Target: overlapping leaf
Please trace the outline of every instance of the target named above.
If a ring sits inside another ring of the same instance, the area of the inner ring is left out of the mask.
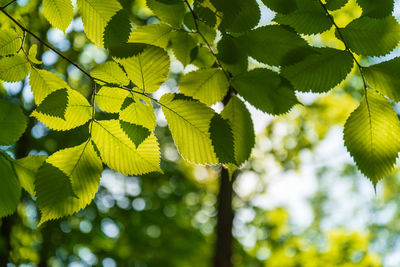
[[[254,146],[255,142],[255,137],[253,123],[250,114],[245,105],[237,96],[233,96],[225,107],[221,114],[222,117],[230,122],[232,130],[234,142],[234,151],[236,163],[239,167],[243,163],[250,157],[251,151]]]
[[[22,37],[13,30],[11,29],[3,29],[1,30],[0,31],[0,56],[10,55],[14,54],[18,51],[21,46],[22,42]]]
[[[330,29],[333,25],[329,17],[325,14],[325,10],[321,6],[319,2],[314,0],[297,0],[298,9],[288,14],[277,14],[274,20],[280,24],[288,25],[295,29],[298,33],[307,34],[314,34],[321,33]]]
[[[390,15],[392,12],[394,8],[394,1],[392,0],[382,0],[378,1],[370,0],[357,0],[358,5],[359,4],[363,11],[363,16],[367,16],[377,18],[382,18]]]
[[[91,71],[91,75],[98,80],[95,80],[100,84],[109,83],[119,85],[123,85],[125,86],[129,84],[129,80],[124,72],[118,64],[112,61],[109,61],[98,65]]]
[[[192,60],[191,55],[192,49],[196,47],[197,43],[197,41],[188,33],[180,32],[179,30],[174,36],[171,43],[171,46],[175,56],[184,66],[188,65],[191,61]]]
[[[272,10],[278,13],[286,14],[295,11],[297,7],[297,3],[296,0],[288,0],[284,1],[280,0],[262,0],[263,3]]]
[[[229,152],[223,147],[226,147],[225,142],[232,143],[228,135],[224,140],[214,136],[222,133],[211,127],[211,122],[216,114],[212,109],[201,103],[191,98],[181,95],[165,94],[159,101],[167,121],[175,143],[182,157],[191,162],[202,164],[216,164],[230,157]],[[216,143],[211,140],[216,140],[223,141],[222,143]],[[215,149],[214,146],[222,146],[219,148]],[[224,154],[222,155],[215,154],[216,152]],[[212,139],[210,131],[214,135]]]
[[[377,92],[369,89],[362,101],[360,106],[352,113],[345,124],[344,133],[344,141],[347,148],[354,159],[360,171],[368,177],[374,185],[382,178],[391,172],[398,156],[400,149],[400,123],[398,117],[391,104],[381,95]]]
[[[63,31],[65,31],[71,22],[73,18],[73,8],[71,0],[43,0],[43,11],[44,15],[51,25]]]
[[[46,156],[32,155],[13,161],[14,168],[21,186],[30,194],[35,197],[35,189],[34,185],[36,176],[40,167],[42,166],[46,159]]]
[[[68,97],[68,104],[65,112],[64,119],[56,116],[43,113],[37,110],[34,110],[31,115],[31,116],[36,118],[44,124],[51,129],[59,131],[64,131],[69,130],[75,128],[84,124],[91,119],[92,113],[92,108],[88,102],[85,97],[78,92],[71,89],[67,89]]]
[[[118,118],[122,121],[137,125],[143,126],[151,131],[153,131],[156,125],[156,117],[152,106],[149,100],[146,102],[138,97],[134,95],[127,98],[124,103],[127,106],[123,106]]]
[[[150,24],[152,25],[140,26],[132,31],[128,42],[133,43],[143,43],[161,47],[165,49],[168,45],[169,41],[171,37],[173,28],[165,24]]]
[[[330,10],[336,10],[346,5],[349,1],[350,0],[327,0],[326,7]]]
[[[277,115],[288,112],[292,106],[298,103],[294,91],[291,87],[290,84],[277,73],[267,69],[256,69],[236,76],[233,80],[232,85],[244,99],[257,108],[267,113]]]
[[[87,36],[92,42],[101,47],[103,46],[103,37],[104,31],[108,23],[111,19],[122,7],[117,0],[77,0],[77,4],[80,11],[85,32]]]
[[[395,59],[370,66],[362,69],[368,84],[376,90],[380,92],[390,98],[396,101],[400,101],[400,58],[395,58]]]
[[[169,73],[170,60],[168,54],[162,49],[154,46],[150,46],[141,53],[135,56],[128,58],[116,59],[117,62],[121,64],[124,68],[130,80],[135,84],[142,90],[148,93],[151,93],[157,91],[167,78]]]
[[[97,104],[100,109],[106,112],[113,113],[117,113],[120,111],[121,107],[129,93],[128,91],[120,89],[121,88],[109,87],[103,86],[96,95],[95,99]]]
[[[54,73],[48,71],[35,68],[32,68],[30,75],[29,81],[35,102],[38,106],[42,102],[44,98],[48,96],[51,93],[59,89],[65,88],[69,88],[68,84],[62,79]]]
[[[93,122],[92,137],[100,152],[103,162],[113,169],[127,175],[138,175],[156,171],[161,171],[159,164],[160,162],[160,156],[159,145],[156,138],[153,133],[148,137],[137,147],[135,145],[121,127],[119,120],[110,120],[106,121],[97,121]]]
[[[255,27],[258,23],[260,19],[261,15],[258,4],[255,0],[246,0],[248,1],[234,0],[229,1],[221,0],[212,0],[213,5],[223,14],[223,19],[220,26],[225,31],[238,33],[247,31]]]
[[[146,0],[147,5],[154,13],[158,17],[164,22],[169,24],[174,27],[179,27],[182,23],[185,11],[185,5],[183,0],[167,0],[169,1],[161,0]]]
[[[44,165],[40,168],[36,178],[35,184],[37,200],[41,213],[41,217],[39,225],[46,221],[73,214],[86,207],[92,200],[99,187],[101,173],[103,169],[101,161],[96,152],[90,140],[81,145],[56,152],[47,159]]]
[[[229,83],[223,71],[214,67],[209,69],[202,69],[195,71],[189,73],[182,77],[179,84],[179,89],[181,93],[199,100],[204,103],[210,106],[215,103],[222,100],[228,91]]]
[[[4,57],[0,59],[0,80],[6,81],[9,82],[14,82],[22,80],[27,76],[30,70],[30,66],[28,61],[27,60],[24,55],[20,54],[8,57]]]
[[[21,136],[24,132],[27,126],[27,122],[24,114],[22,110],[18,105],[2,99],[0,99],[0,145],[10,145],[16,142]]]
[[[396,47],[400,40],[400,26],[393,16],[389,16],[384,18],[378,19],[366,17],[361,17],[353,21],[340,31],[350,49],[358,54],[366,56],[381,56],[386,54],[393,50]]]
[[[317,50],[318,54],[314,54],[307,57],[303,60],[291,66],[283,67],[281,72],[283,76],[291,82],[296,90],[304,92],[310,91],[319,93],[328,91],[345,79],[353,67],[353,60],[350,54],[346,51],[329,48],[321,48]]]
[[[275,25],[271,25],[258,28],[248,32],[241,37],[239,39],[241,46],[245,48],[250,56],[259,61],[271,65],[286,65],[297,61],[314,52],[307,44],[306,41],[296,34],[296,32],[286,27]]]

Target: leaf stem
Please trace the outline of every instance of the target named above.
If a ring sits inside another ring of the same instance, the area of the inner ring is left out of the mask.
[[[184,0],[185,3],[188,7],[192,15],[194,22],[194,24],[196,29],[196,33],[200,36],[215,59],[218,66],[224,73],[228,79],[229,81],[231,77],[228,72],[224,69],[222,65],[219,61],[209,42],[201,32],[199,28],[198,22],[198,18],[193,9],[188,1],[189,0]]]
[[[326,15],[327,15],[338,32],[339,38],[343,43],[345,47],[345,50],[350,54],[357,66],[359,70],[363,83],[365,94],[366,98],[367,96],[367,90],[368,88],[366,80],[363,72],[363,68],[355,56],[351,51],[347,43],[346,42],[344,37],[341,31],[341,29],[336,23],[333,17],[330,13],[326,6],[322,1],[323,0],[318,0],[322,7],[325,11]]]

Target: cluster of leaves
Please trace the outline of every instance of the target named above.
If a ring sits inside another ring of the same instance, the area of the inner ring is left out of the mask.
[[[400,61],[396,59],[368,67],[361,67],[355,56],[380,56],[391,52],[400,40],[400,26],[392,15],[393,1],[378,5],[374,1],[356,0],[363,10],[363,15],[343,28],[338,27],[330,12],[346,5],[347,0],[293,0],[289,1],[263,0],[264,4],[277,13],[274,20],[279,24],[257,27],[261,17],[259,4],[254,0],[245,1],[205,0],[147,0],[147,5],[158,19],[159,23],[132,27],[129,5],[123,0],[76,0],[87,38],[96,45],[107,49],[112,59],[97,66],[90,73],[78,68],[93,81],[93,93],[90,101],[55,74],[39,68],[41,62],[36,59],[37,46],[32,46],[27,53],[24,45],[25,35],[29,34],[43,42],[16,21],[16,30],[6,29],[0,31],[0,80],[11,82],[22,80],[30,73],[29,80],[37,108],[30,115],[54,131],[66,131],[87,124],[89,137],[83,144],[58,151],[47,158],[36,156],[13,160],[4,153],[0,154],[0,171],[7,174],[0,185],[2,202],[0,216],[5,216],[13,212],[18,204],[21,186],[36,198],[41,212],[40,223],[74,213],[87,206],[92,200],[97,190],[104,163],[110,168],[127,175],[138,175],[161,170],[159,145],[154,132],[157,123],[152,103],[162,109],[179,152],[184,159],[197,164],[223,164],[231,170],[240,166],[249,158],[254,142],[253,124],[244,100],[263,112],[275,115],[286,114],[298,101],[294,92],[327,92],[342,82],[356,65],[364,79],[365,91],[363,101],[347,120],[344,132],[345,144],[362,172],[375,183],[391,171],[400,150],[400,123],[388,98],[398,102],[400,95],[395,86],[400,83],[397,76]],[[9,145],[17,141],[26,128],[26,119],[17,105],[1,99],[0,112],[0,145]],[[72,1],[68,0],[43,0],[43,13],[52,26],[65,31],[74,16]],[[166,93],[159,100],[151,96],[168,79],[170,62],[173,56],[185,66],[190,63],[198,69],[188,73],[179,80],[179,93]],[[336,35],[345,45],[345,49],[317,48],[309,45],[302,36],[321,33],[336,28]],[[249,70],[249,57],[270,67]],[[211,106],[221,101],[225,105],[221,113],[217,113]],[[100,111],[111,115],[109,120],[98,120],[96,115]],[[13,19],[2,7],[3,13]]]

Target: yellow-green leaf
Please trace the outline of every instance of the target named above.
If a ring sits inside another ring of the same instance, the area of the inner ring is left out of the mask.
[[[158,171],[162,172],[159,165],[160,163],[160,156],[159,145],[155,136],[153,133],[148,137],[137,147],[123,130],[120,125],[119,120],[110,120],[106,121],[94,121],[92,127],[92,137],[100,152],[103,162],[113,169],[126,175],[138,175]]]
[[[44,15],[51,25],[65,32],[65,31],[71,22],[73,18],[73,8],[71,0],[43,0],[42,5],[43,3],[43,11]]]

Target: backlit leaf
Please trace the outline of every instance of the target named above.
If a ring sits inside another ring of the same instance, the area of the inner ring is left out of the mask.
[[[28,61],[27,60],[24,55],[20,54],[17,55],[8,57],[4,57],[0,59],[0,80],[6,81],[9,82],[14,82],[23,80],[28,74],[30,70],[30,66]]]
[[[352,113],[345,124],[344,133],[344,141],[347,148],[351,155],[354,159],[360,171],[368,177],[375,186],[377,182],[392,171],[400,150],[400,123],[398,117],[391,104],[381,95],[377,92],[372,90],[368,90],[362,101],[360,106]]]
[[[210,69],[202,69],[195,71],[189,73],[183,76],[179,84],[179,89],[181,93],[199,100],[204,103],[210,106],[215,103],[222,100],[228,91],[229,83],[223,71],[216,68]]]
[[[44,15],[51,25],[65,32],[65,31],[71,22],[73,18],[73,8],[71,0],[43,0],[42,4],[43,6],[43,11]]]
[[[18,105],[2,99],[0,99],[0,145],[10,145],[16,142],[21,137],[25,130],[27,126],[27,121],[24,114],[22,110]]]
[[[92,201],[99,187],[101,173],[103,169],[101,161],[96,152],[90,140],[78,146],[58,151],[49,157],[46,162],[39,170],[35,184],[37,200],[41,213],[41,217],[39,225],[46,221],[55,219],[72,214],[86,207]]]
[[[160,156],[159,145],[155,136],[152,134],[148,137],[137,147],[122,129],[118,120],[110,120],[108,121],[97,121],[93,122],[92,137],[100,152],[103,162],[113,169],[126,175],[138,175],[156,171],[162,172],[159,165],[160,161]]]
[[[141,53],[133,57],[120,59],[116,59],[117,62],[121,64],[124,68],[128,76],[128,78],[142,90],[148,93],[156,92],[160,87],[162,83],[164,83],[168,76],[170,63],[168,54],[164,50],[160,48],[151,46],[147,48]]]

